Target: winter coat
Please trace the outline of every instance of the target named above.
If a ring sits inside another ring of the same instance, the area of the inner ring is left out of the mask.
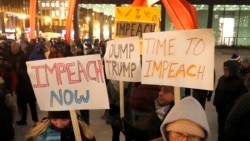
[[[162,123],[160,128],[164,141],[168,141],[168,137],[167,135],[166,128],[168,124],[174,122],[178,120],[188,120],[193,122],[197,124],[202,128],[204,129],[205,133],[205,140],[203,141],[207,141],[210,135],[210,131],[208,122],[206,114],[204,110],[198,101],[194,98],[190,96],[188,97],[186,97],[181,100],[175,105],[173,107],[168,114]]]
[[[156,85],[150,85],[140,84],[136,84],[132,87],[131,94],[129,100],[129,105],[132,111],[141,112],[150,113],[154,112],[155,109],[154,100],[158,98],[158,94],[160,90],[160,87]]]
[[[30,80],[29,76],[27,72],[26,64],[20,64],[20,68],[17,70],[18,84],[16,88],[16,93],[18,96],[20,100],[31,101],[36,101],[35,94],[33,90],[32,84]]]
[[[107,85],[107,89],[109,100],[110,109],[108,110],[108,114],[106,119],[106,123],[113,126],[120,126],[120,103],[119,86],[119,81],[116,81],[110,80]],[[128,105],[128,99],[130,92],[130,84],[126,82],[124,82],[124,96],[125,118],[128,120],[130,120],[131,114],[129,109],[127,105]]]
[[[29,56],[29,60],[28,58],[29,61],[35,60],[39,60],[46,59],[46,57],[43,49],[41,45],[40,44],[36,44],[33,51]],[[37,50],[40,49],[39,51]]]
[[[64,57],[62,53],[59,49],[55,47],[51,47],[51,48],[55,48],[55,52],[50,51],[48,58],[51,59],[56,58],[60,58]]]
[[[13,114],[12,109],[10,108],[6,102],[6,96],[5,92],[1,89],[0,94],[0,139],[4,141],[12,141],[12,140],[14,137],[13,118],[14,117]]]
[[[229,68],[230,76],[226,77],[224,75],[219,78],[217,86],[215,90],[214,104],[217,109],[223,109],[224,112],[228,112],[228,114],[236,101],[242,94],[247,92],[247,90],[244,84],[244,82],[240,75],[239,74],[239,69],[236,61],[226,61],[223,66]]]
[[[74,131],[72,126],[71,124],[68,126],[62,129],[59,129],[49,123],[51,121],[47,120],[45,121],[43,121],[37,125],[37,126],[32,129],[31,130],[29,135],[28,133],[28,136],[27,141],[75,141]],[[96,141],[96,140],[92,132],[92,131],[89,130],[89,128],[85,122],[79,121],[79,125],[81,137],[83,141]],[[39,129],[40,127],[42,130]],[[39,130],[39,132],[35,132],[38,131]],[[44,128],[46,129],[43,129]]]
[[[250,101],[250,94],[248,91],[248,93],[240,97],[229,114],[226,120],[225,129],[225,141],[249,141],[250,139]]]
[[[247,57],[243,59],[240,71],[241,75],[244,80],[244,83],[248,90],[249,92],[250,90],[250,66],[248,68],[244,68],[243,65],[244,64],[249,64],[250,65],[250,57]]]
[[[142,141],[151,140],[156,138],[161,137],[160,127],[163,120],[158,117],[156,110],[149,116],[149,122],[145,123],[147,124],[146,128],[143,129],[139,127],[133,126],[132,124],[125,120],[123,120],[125,128],[125,135],[129,136],[132,139],[136,141]],[[163,119],[164,119],[169,112],[172,107],[173,107],[174,103],[175,102],[171,102],[169,105],[163,106],[165,107],[164,112]],[[158,100],[158,99],[156,99],[155,101],[157,104]],[[157,108],[159,106],[158,104]]]

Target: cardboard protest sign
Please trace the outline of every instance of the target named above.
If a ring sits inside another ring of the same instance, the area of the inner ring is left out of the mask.
[[[139,42],[139,38],[137,37],[130,37],[126,38],[113,40],[107,42],[106,52],[104,57],[106,78],[113,80],[135,82],[140,82],[141,80],[141,71],[140,54],[139,49],[140,51]]]
[[[214,74],[214,40],[213,31],[210,29],[200,29],[198,30],[191,30],[175,31],[152,33],[144,33],[143,36],[142,76],[142,83],[147,84],[169,85],[174,86],[180,87],[195,88],[200,89],[213,90]]]
[[[142,34],[148,32],[154,32],[159,30],[160,14],[160,8],[158,7],[116,7],[115,20],[116,20],[115,24],[116,26],[115,37],[117,38],[126,37],[137,36],[142,37]]]
[[[64,58],[52,59],[35,61],[31,61],[27,62],[28,72],[31,81],[37,100],[39,106],[41,110],[50,111],[66,110],[89,109],[107,109],[109,106],[108,98],[105,81],[103,68],[102,61],[99,55],[90,55],[86,56],[70,57]]]

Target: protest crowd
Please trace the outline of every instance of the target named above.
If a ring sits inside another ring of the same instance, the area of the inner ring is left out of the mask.
[[[250,95],[249,91],[250,83],[250,57],[240,58],[238,54],[233,54],[232,58],[228,58],[223,64],[224,74],[218,77],[218,81],[214,91],[208,91],[184,88],[185,92],[181,96],[180,103],[174,104],[174,86],[149,85],[138,82],[123,82],[124,88],[124,108],[125,116],[120,118],[120,112],[119,81],[105,79],[108,95],[110,109],[107,109],[102,117],[112,130],[112,141],[119,141],[120,134],[124,135],[126,141],[147,141],[151,140],[158,141],[162,140],[167,141],[177,141],[185,139],[192,141],[204,141],[209,139],[210,131],[206,114],[204,110],[206,101],[211,101],[212,93],[215,95],[213,101],[218,117],[218,141],[236,141],[250,140],[250,124],[249,120],[250,114],[250,106],[249,101]],[[41,141],[58,140],[71,141],[75,140],[74,133],[70,118],[69,111],[49,111],[47,117],[39,120],[38,116],[36,98],[28,75],[26,62],[30,61],[95,54],[99,54],[103,58],[105,53],[106,41],[96,39],[94,44],[78,42],[74,45],[70,45],[60,39],[47,41],[43,39],[38,39],[27,41],[2,40],[0,44],[0,138],[6,141],[15,141],[14,125],[19,126],[25,126],[27,123],[27,106],[28,104],[34,124],[33,128],[27,132],[27,141]],[[88,109],[77,112],[82,139],[85,141],[95,141],[95,135],[88,127],[90,122]],[[15,115],[17,110],[20,115]],[[16,102],[12,99],[16,96]]]

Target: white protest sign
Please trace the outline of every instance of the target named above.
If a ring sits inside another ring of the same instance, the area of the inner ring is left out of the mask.
[[[109,104],[105,81],[103,68],[102,61],[99,55],[89,55],[87,56],[70,57],[64,58],[52,59],[35,61],[31,61],[27,62],[28,72],[37,100],[39,106],[41,110],[50,111],[67,110],[90,109],[109,109]]]
[[[213,90],[214,82],[214,40],[213,31],[210,29],[200,29],[196,30],[171,31],[167,32],[147,33],[143,33],[143,43],[142,76],[142,83],[147,84],[168,85],[180,87],[195,88],[200,89]]]
[[[104,58],[105,66],[105,70],[106,76],[108,79],[121,81],[136,82],[140,82],[141,80],[141,69],[140,56],[140,52],[139,37],[130,37],[126,38],[113,40],[107,42],[106,52]]]

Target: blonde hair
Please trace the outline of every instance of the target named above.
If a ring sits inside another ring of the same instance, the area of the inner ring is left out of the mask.
[[[93,139],[94,137],[94,132],[93,134],[92,130],[90,130],[89,126],[84,122],[82,121],[77,122],[79,123],[81,131],[85,136],[85,137],[89,139]]]
[[[50,124],[50,120],[47,120],[43,121],[38,124],[33,128],[29,131],[26,137],[28,139],[33,139],[35,138],[42,133],[46,131],[45,130],[49,127],[51,123]],[[82,121],[78,121],[80,128],[81,134],[82,134],[88,139],[92,139],[94,138],[94,134],[90,129],[88,125],[84,122]]]
[[[27,139],[34,138],[35,138],[42,133],[46,131],[45,130],[49,127],[50,123],[50,120],[46,120],[44,121],[43,121],[39,123],[33,128],[29,131],[26,137]]]

